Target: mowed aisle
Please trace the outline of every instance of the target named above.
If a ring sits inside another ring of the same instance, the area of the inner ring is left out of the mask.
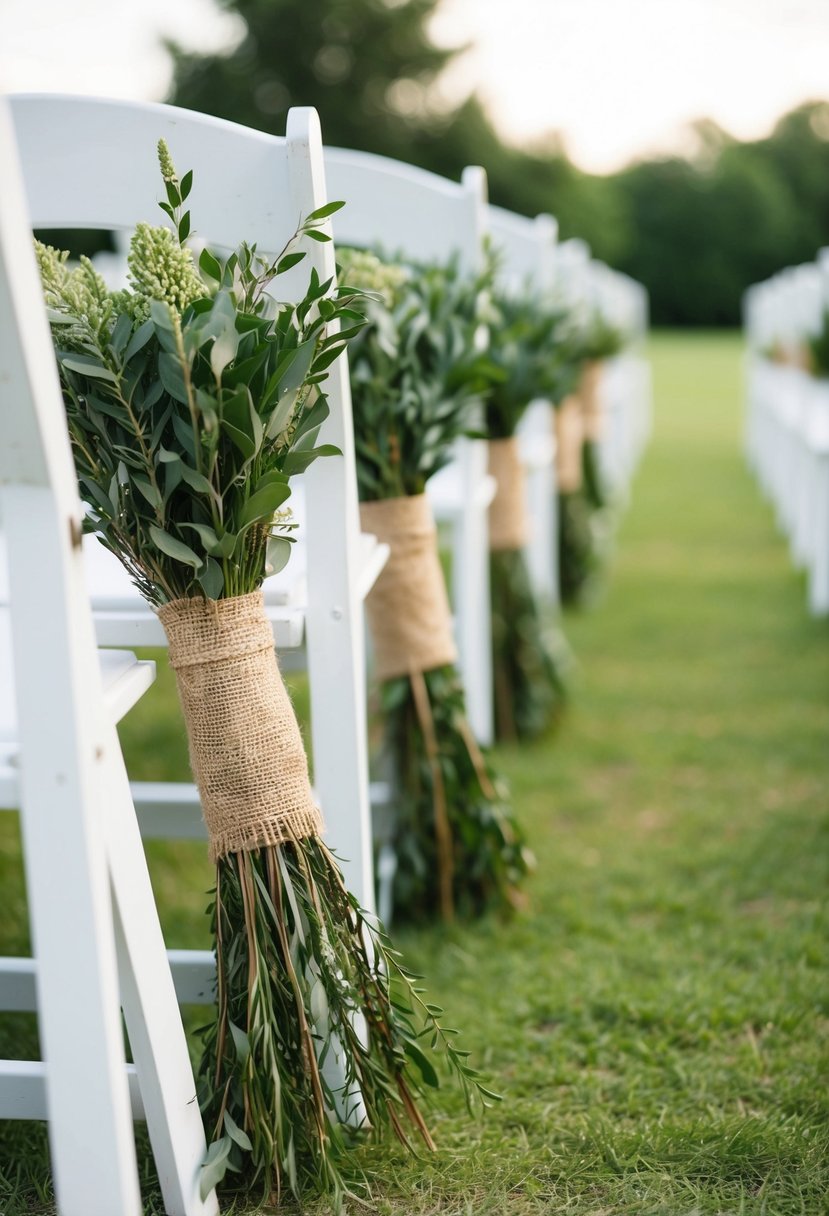
[[[829,628],[805,617],[803,589],[744,464],[740,448],[740,343],[734,335],[657,336],[653,343],[657,426],[623,523],[606,595],[592,610],[568,619],[568,633],[581,664],[570,711],[557,737],[533,746],[498,750],[539,860],[528,909],[512,920],[400,934],[400,946],[414,966],[504,1100],[479,1123],[469,1120],[452,1088],[439,1091],[434,1128],[441,1152],[429,1160],[366,1149],[361,1161],[372,1176],[367,1204],[348,1211],[409,1216],[553,1216],[714,1216],[819,1216],[829,1193],[829,973],[827,775],[829,768]],[[171,945],[205,944],[204,893],[211,879],[201,843],[152,845],[153,877]],[[169,673],[162,673],[156,700],[124,725],[129,758],[135,776],[183,778],[186,755]],[[43,1128],[9,1124],[0,1135],[0,1213],[49,1212]],[[0,819],[0,872],[5,882],[0,950],[24,949],[15,824]],[[0,1018],[0,1039],[20,1041],[24,1018]],[[161,1212],[148,1163],[147,1212]]]
[[[434,1171],[432,1195],[393,1204],[391,1211],[615,1214],[824,1213],[829,1192],[829,916],[829,627],[805,617],[803,589],[741,457],[741,342],[727,335],[658,335],[652,343],[656,429],[620,533],[607,594],[593,610],[568,620],[568,633],[581,662],[579,680],[567,721],[554,742],[500,753],[539,856],[529,914],[504,927],[493,924],[429,941],[407,935],[402,947],[429,978],[506,1099],[484,1124],[478,1148],[465,1163],[466,1135],[456,1126],[458,1163]],[[422,1171],[404,1173],[414,1186]]]

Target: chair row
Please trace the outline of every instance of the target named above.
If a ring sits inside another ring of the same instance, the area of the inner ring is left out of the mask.
[[[829,250],[822,250],[814,263],[789,268],[746,292],[744,312],[747,341],[746,392],[746,446],[748,459],[766,496],[773,504],[780,529],[786,535],[793,564],[807,573],[809,610],[816,616],[829,615]]]
[[[144,1110],[166,1179],[168,1211],[214,1212],[215,1198],[200,1199],[195,1180],[205,1141],[192,1104],[192,1076],[176,1012],[170,962],[180,999],[210,1001],[212,959],[177,951],[166,959],[135,823],[149,836],[192,836],[202,831],[195,787],[127,786],[113,723],[152,682],[152,666],[112,651],[99,669],[91,639],[106,647],[164,644],[160,626],[122,571],[94,542],[79,543],[81,515],[33,260],[24,252],[29,227],[129,230],[156,211],[155,145],[161,135],[199,183],[199,235],[218,248],[254,238],[262,251],[281,249],[298,219],[337,197],[348,201],[333,225],[337,242],[397,250],[417,261],[444,261],[455,255],[470,274],[480,270],[487,232],[504,247],[512,281],[561,292],[581,307],[601,306],[641,340],[646,320],[639,287],[599,266],[577,242],[557,246],[554,220],[526,220],[487,206],[484,171],[468,168],[459,184],[371,155],[323,148],[314,111],[291,111],[284,140],[167,107],[64,97],[20,97],[1,116],[3,177],[0,345],[4,442],[0,470],[5,551],[0,557],[1,632],[14,634],[15,681],[8,646],[0,651],[6,708],[0,715],[0,805],[22,805],[29,895],[38,960],[0,960],[0,1005],[32,1009],[36,993],[46,1065],[0,1067],[0,1116],[34,1117],[48,1107],[60,1211],[138,1212],[130,1109]],[[385,549],[359,530],[347,360],[343,355],[331,369],[328,388],[331,412],[320,437],[343,453],[310,468],[298,498],[305,542],[283,574],[266,583],[266,602],[278,649],[305,652],[309,672],[316,794],[327,816],[329,840],[344,859],[346,881],[365,908],[375,903],[365,715],[365,665],[361,606],[385,560]],[[449,475],[432,489],[435,511],[452,528],[456,628],[472,723],[482,742],[492,736],[486,511],[492,494],[483,441],[466,440]],[[637,343],[616,359],[604,389],[609,425],[602,459],[614,484],[623,492],[647,433],[647,386]],[[525,446],[533,514],[540,524],[529,560],[540,591],[554,599],[555,442],[550,401],[529,412]],[[306,242],[307,262],[281,280],[284,298],[301,291],[310,265],[325,279],[334,273],[335,246]],[[108,1127],[110,1174],[91,1183],[77,1128],[87,1128],[100,1153],[100,1128]],[[119,998],[128,1016],[138,1087],[130,1094],[118,1029]],[[61,884],[90,892],[70,919],[53,896]],[[78,1017],[66,1020],[66,959],[71,954],[78,997]],[[100,1085],[84,1089],[78,1060],[87,1076],[103,1061]],[[50,729],[43,730],[43,707],[49,704]]]

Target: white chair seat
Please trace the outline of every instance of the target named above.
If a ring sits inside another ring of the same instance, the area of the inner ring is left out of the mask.
[[[18,802],[16,768],[18,748],[17,718],[14,694],[13,657],[8,607],[0,607],[0,807],[7,808],[16,806]],[[130,651],[99,651],[99,662],[104,690],[105,706],[113,722],[118,722],[152,684],[155,678],[155,663],[139,660]]]
[[[87,583],[99,646],[166,647],[166,636],[156,614],[142,597],[122,565],[93,535],[84,538],[84,557]],[[266,610],[272,626],[275,644],[280,651],[298,649],[305,644],[307,592],[307,551],[304,543],[298,542],[293,547],[290,560],[282,571],[264,581]],[[368,593],[388,558],[388,546],[379,544],[372,535],[362,534],[360,544],[360,562],[358,585],[363,599]],[[0,534],[0,606],[8,605],[8,591],[4,571],[4,541]]]

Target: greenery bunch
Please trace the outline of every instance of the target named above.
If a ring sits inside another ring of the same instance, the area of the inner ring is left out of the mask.
[[[558,719],[566,701],[566,688],[562,672],[567,663],[567,648],[551,616],[536,599],[522,550],[494,550],[490,556],[490,579],[492,614],[493,682],[496,733],[500,739],[530,738],[542,733]],[[494,313],[488,356],[497,370],[486,396],[486,424],[490,440],[513,437],[527,407],[536,397],[558,402],[575,389],[580,368],[572,325],[566,311],[525,291],[517,294],[496,293],[493,298]]]
[[[449,462],[456,438],[480,430],[481,393],[491,381],[492,366],[480,346],[487,305],[488,272],[475,281],[462,275],[456,265],[415,267],[381,260],[370,252],[340,251],[347,280],[373,294],[364,299],[367,324],[351,348],[351,372],[360,499],[370,501],[423,493],[427,478]],[[423,673],[422,696],[418,678],[405,676],[385,681],[380,694],[383,770],[391,773],[395,798],[392,842],[396,853],[395,904],[397,914],[407,918],[433,917],[440,904],[436,801],[445,806],[452,841],[453,909],[466,917],[479,914],[490,906],[511,907],[532,861],[502,785],[475,740],[466,717],[464,688],[454,667],[446,666]]]
[[[558,538],[559,586],[563,604],[572,606],[587,602],[596,591],[604,559],[605,538],[608,532],[608,514],[613,509],[602,481],[597,446],[594,440],[585,438],[582,448],[582,465],[583,481],[580,489],[559,495]],[[577,356],[578,376],[592,363],[610,359],[624,349],[628,338],[624,330],[605,316],[599,308],[593,308],[581,323],[574,326],[573,348]]]
[[[829,309],[825,309],[822,314],[820,332],[809,337],[808,344],[808,351],[811,370],[816,377],[823,378],[829,377]]]
[[[88,260],[71,270],[63,253],[37,247],[81,493],[89,508],[86,524],[123,563],[144,596],[156,606],[180,597],[230,598],[252,592],[290,554],[289,479],[335,449],[315,444],[326,413],[326,371],[364,323],[351,291],[310,274],[306,295],[296,304],[276,303],[271,291],[276,278],[303,259],[293,240],[273,259],[244,243],[224,261],[205,249],[196,267],[188,247],[190,172],[179,180],[162,141],[158,150],[172,228],[139,225],[130,245],[128,289],[110,294]],[[433,1007],[425,1003],[389,945],[345,889],[336,863],[321,841],[313,837],[248,853],[231,853],[218,861],[213,921],[218,975],[217,1020],[205,1030],[199,1093],[210,1145],[201,1180],[205,1192],[232,1171],[248,1186],[258,1179],[267,1194],[315,1189],[343,1199],[342,1161],[356,1130],[389,1127],[408,1144],[408,1126],[431,1147],[431,1139],[415,1100],[422,1087],[438,1084],[430,1054],[441,1049],[468,1096],[483,1089]],[[321,224],[340,204],[331,204],[308,216],[295,235],[325,242]]]
[[[514,435],[526,408],[533,399],[544,398],[557,403],[576,388],[582,357],[578,348],[580,338],[563,308],[549,300],[537,298],[527,289],[517,294],[494,293],[491,301],[489,355],[493,368],[486,399],[486,432],[490,439],[507,438]],[[498,263],[495,258],[492,271],[497,272]]]
[[[429,478],[452,460],[452,445],[459,436],[480,432],[481,395],[491,382],[492,367],[481,341],[485,321],[488,279],[485,272],[477,281],[462,274],[456,264],[415,266],[380,258],[370,251],[339,250],[344,276],[365,292],[361,302],[367,323],[353,347],[351,362],[352,395],[355,401],[355,432],[360,500],[371,501],[422,493]]]

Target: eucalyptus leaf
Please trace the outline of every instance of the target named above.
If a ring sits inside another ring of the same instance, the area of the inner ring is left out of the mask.
[[[156,525],[150,525],[149,532],[154,542],[163,553],[182,563],[195,569],[200,569],[203,560],[189,547]]]
[[[270,521],[275,513],[290,496],[290,486],[278,484],[271,484],[252,494],[244,506],[239,517],[239,523],[241,527],[247,527],[258,521]]]

